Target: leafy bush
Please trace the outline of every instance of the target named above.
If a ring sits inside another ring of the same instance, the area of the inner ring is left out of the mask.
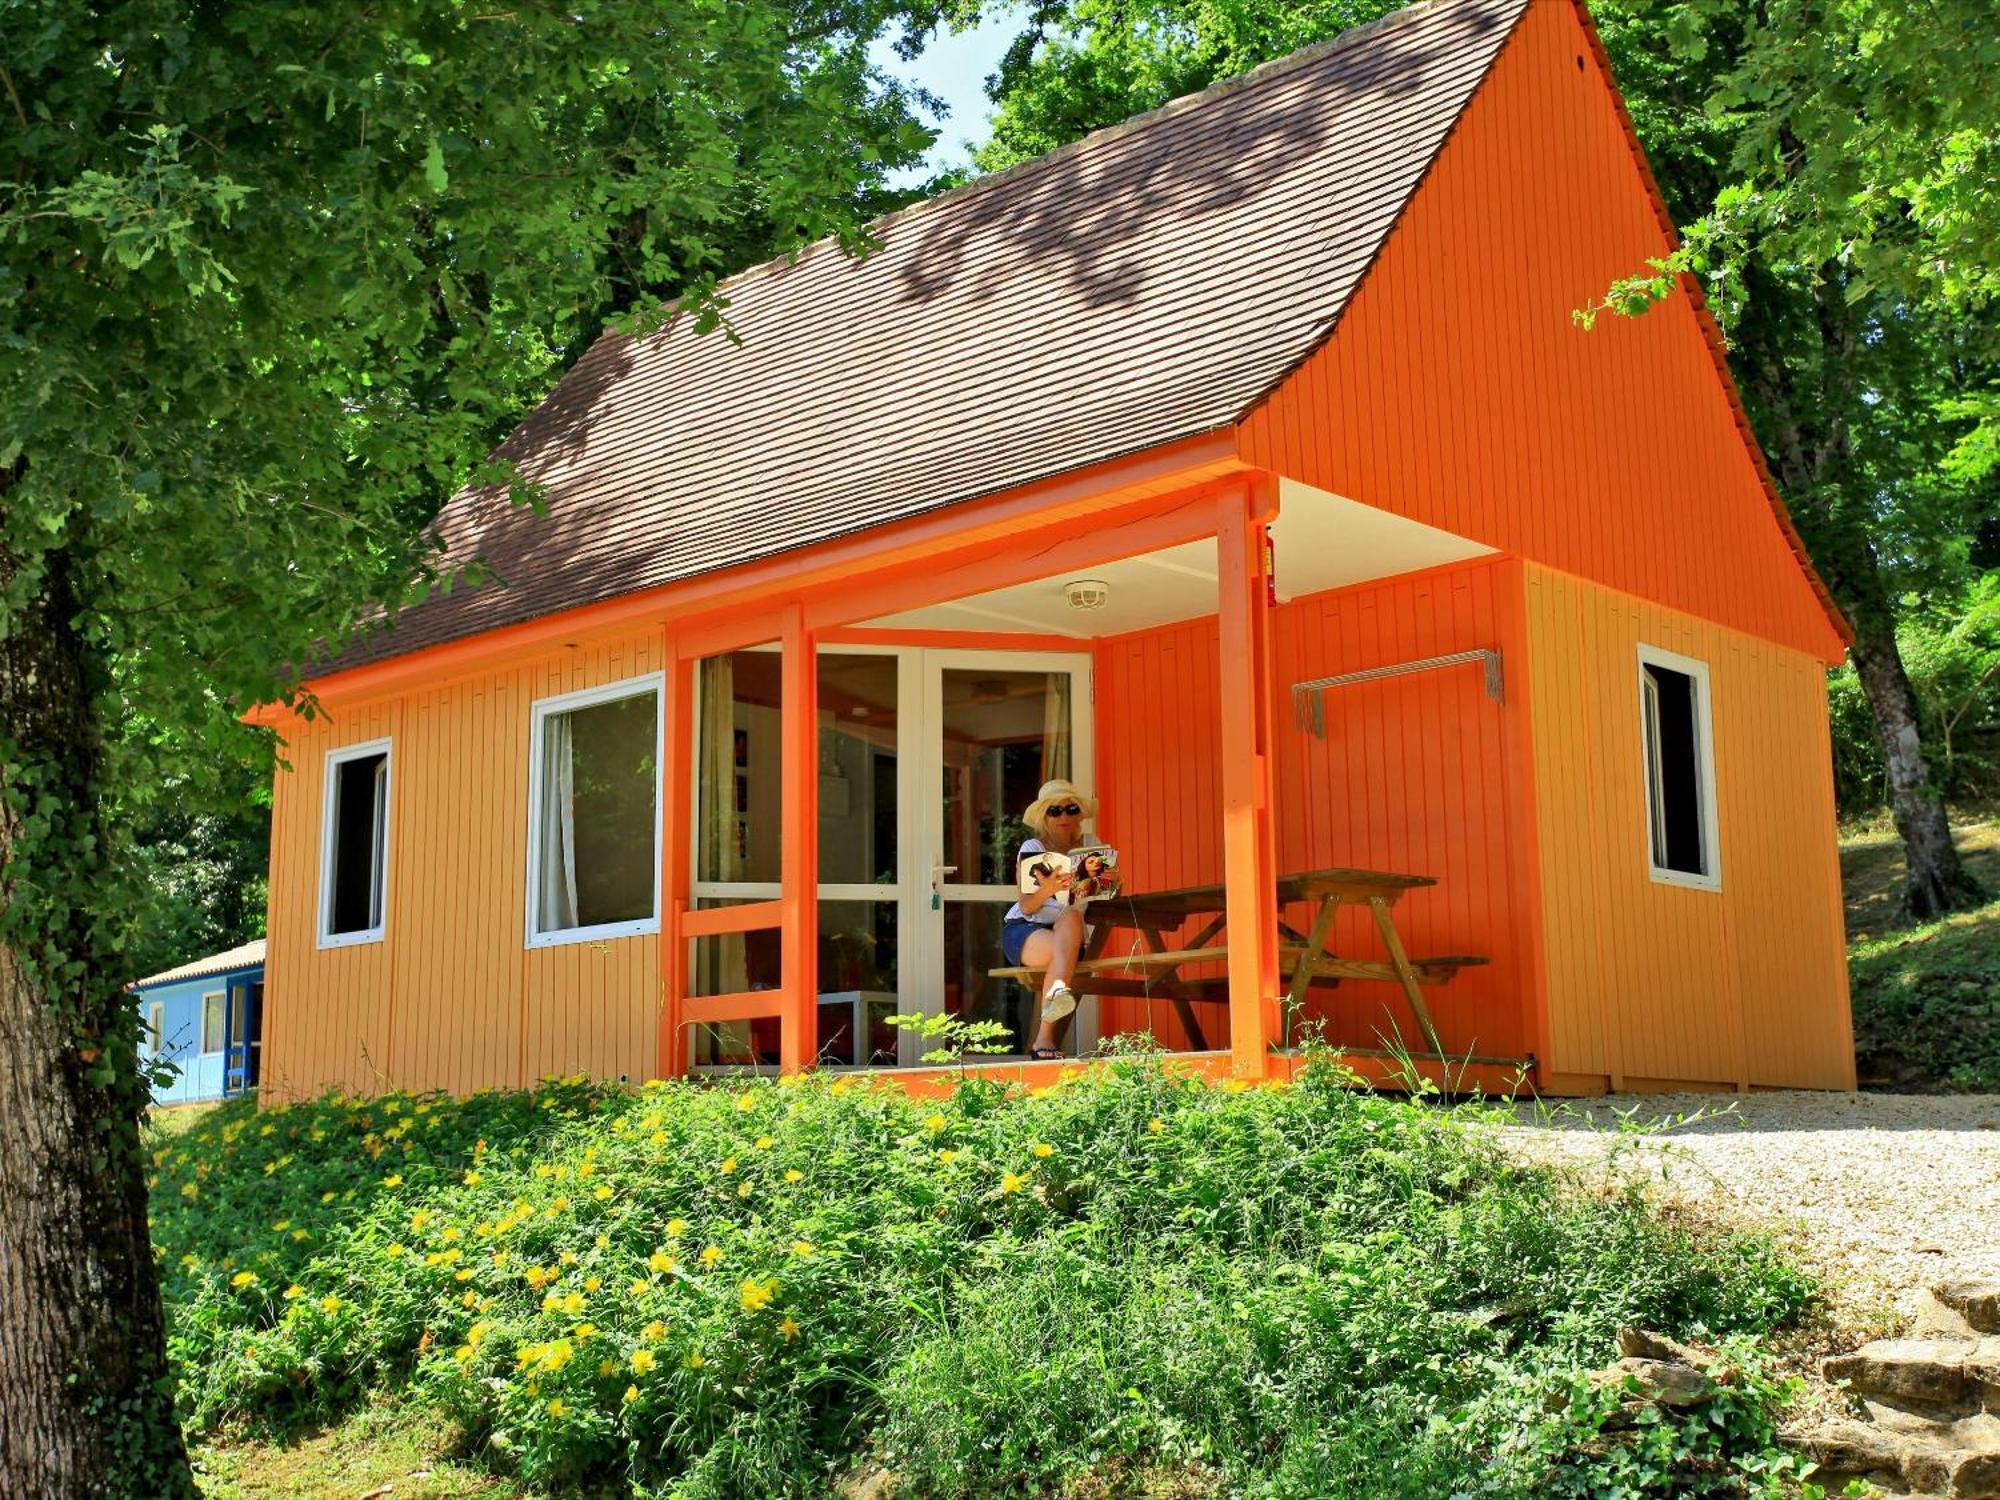
[[[968,1081],[948,1101],[915,1100],[893,1085],[810,1078],[734,1089],[658,1083],[632,1094],[570,1080],[521,1094],[334,1099],[262,1112],[230,1104],[155,1150],[154,1213],[182,1401],[190,1424],[289,1433],[336,1417],[374,1389],[450,1415],[470,1448],[543,1488],[616,1480],[643,1495],[817,1494],[857,1462],[882,1462],[927,1496],[1051,1491],[1080,1478],[1165,1469],[1216,1492],[1300,1495],[1524,1491],[1609,1461],[1577,1422],[1551,1430],[1546,1400],[1606,1359],[1622,1320],[1696,1337],[1758,1333],[1797,1311],[1811,1288],[1754,1240],[1715,1238],[1515,1164],[1450,1113],[1357,1092],[1331,1063],[1318,1063],[1289,1088],[1213,1085],[1140,1057],[1029,1094]],[[1749,1494],[1769,1433],[1733,1428],[1705,1437]]]

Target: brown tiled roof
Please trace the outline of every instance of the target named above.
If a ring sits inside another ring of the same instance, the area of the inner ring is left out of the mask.
[[[737,344],[674,325],[641,340],[606,333],[501,448],[548,492],[540,518],[487,490],[458,494],[438,520],[453,563],[482,557],[501,582],[428,600],[333,665],[346,667],[801,547],[1232,424],[1326,336],[1525,7],[1527,0],[1433,0],[893,216],[876,227],[883,247],[858,262],[825,242],[725,283]]]

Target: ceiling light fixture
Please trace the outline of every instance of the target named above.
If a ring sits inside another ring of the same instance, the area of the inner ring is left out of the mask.
[[[1093,611],[1103,608],[1108,601],[1109,583],[1098,579],[1082,579],[1069,582],[1064,585],[1064,591],[1070,608],[1080,611]]]

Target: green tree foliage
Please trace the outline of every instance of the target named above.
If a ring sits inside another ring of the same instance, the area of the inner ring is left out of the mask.
[[[871,72],[866,50],[894,13],[879,0],[590,0],[562,5],[395,0],[199,5],[180,0],[20,0],[0,10],[0,746],[0,1077],[10,1088],[0,1130],[0,1227],[50,1279],[51,1306],[88,1305],[70,1324],[35,1306],[0,1311],[9,1343],[47,1355],[10,1390],[0,1452],[44,1451],[55,1465],[26,1489],[168,1493],[188,1481],[157,1387],[159,1320],[134,1154],[143,1099],[122,983],[150,961],[141,931],[171,852],[132,855],[135,829],[229,843],[230,832],[193,823],[227,799],[232,767],[268,768],[270,749],[235,720],[239,707],[285,694],[316,641],[338,645],[372,612],[435,586],[425,529],[443,498],[469,477],[506,478],[481,456],[611,317],[708,331],[728,317],[716,280],[743,263],[829,232],[857,248],[888,169],[912,160],[929,142],[907,95]],[[42,1170],[76,1191],[30,1195],[25,1113],[36,1115]]]

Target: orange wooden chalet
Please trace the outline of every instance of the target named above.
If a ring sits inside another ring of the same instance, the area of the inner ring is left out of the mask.
[[[264,1089],[508,1087],[571,1071],[627,1079],[727,1067],[916,1067],[927,1044],[887,1024],[899,1012],[1000,1020],[1023,1043],[1034,1004],[998,952],[1023,810],[1044,778],[1065,775],[1101,800],[1095,832],[1121,852],[1128,896],[1099,905],[1072,1050],[1138,1031],[1240,1077],[1282,1073],[1308,1027],[1376,1069],[1397,1049],[1458,1059],[1487,1086],[1525,1072],[1543,1090],[1853,1086],[1824,682],[1845,630],[1788,524],[1692,286],[1646,317],[1578,329],[1570,314],[1669,245],[1673,234],[1584,12],[1573,0],[1449,0],[1417,7],[887,219],[864,260],[823,244],[726,284],[738,345],[685,328],[601,338],[503,447],[549,496],[544,517],[481,490],[456,496],[438,523],[454,563],[484,558],[497,581],[427,601],[310,682],[326,717],[286,718],[273,828]]]

